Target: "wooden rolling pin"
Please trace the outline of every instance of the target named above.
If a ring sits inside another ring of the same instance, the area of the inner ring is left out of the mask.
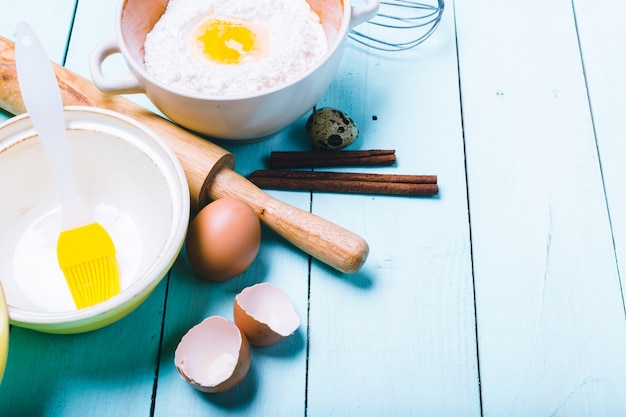
[[[192,209],[198,210],[213,200],[228,196],[232,196],[246,201],[256,212],[262,222],[305,252],[340,271],[347,273],[356,273],[366,260],[369,249],[366,241],[357,235],[320,217],[282,202],[270,196],[233,170],[235,158],[229,152],[205,139],[199,137],[152,112],[120,96],[102,93],[92,82],[53,62],[64,105],[92,106],[112,110],[134,118],[150,128],[164,139],[176,154],[183,166],[190,190]],[[0,36],[0,107],[15,115],[25,112],[16,74],[13,42]]]

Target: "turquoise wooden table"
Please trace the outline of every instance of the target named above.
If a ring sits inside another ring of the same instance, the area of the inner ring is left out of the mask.
[[[0,416],[526,416],[626,416],[626,329],[623,273],[626,263],[626,53],[625,2],[618,0],[449,1],[439,28],[425,44],[404,53],[380,53],[349,42],[339,72],[318,105],[339,107],[353,116],[362,132],[352,149],[396,149],[398,164],[369,172],[439,175],[440,193],[432,198],[270,191],[275,197],[331,220],[366,238],[372,250],[363,269],[355,275],[341,274],[308,256],[265,228],[258,260],[242,275],[225,283],[212,283],[196,278],[182,254],[164,281],[140,308],[124,319],[99,331],[75,335],[49,335],[12,326],[8,364],[0,390]],[[303,324],[294,335],[271,347],[253,348],[251,371],[240,385],[227,393],[210,395],[195,391],[180,378],[173,363],[173,352],[182,334],[205,317],[218,314],[231,319],[233,298],[241,289],[258,282],[270,282],[282,288],[293,301]],[[0,35],[12,40],[16,23],[25,19],[37,30],[51,59],[88,78],[88,56],[113,29],[116,2],[109,0],[1,0]],[[244,175],[264,167],[270,151],[308,149],[303,133],[306,116],[276,136],[253,145],[224,145],[236,155],[236,170]],[[109,72],[123,71],[123,63],[111,60]],[[151,108],[144,96],[131,99]]]

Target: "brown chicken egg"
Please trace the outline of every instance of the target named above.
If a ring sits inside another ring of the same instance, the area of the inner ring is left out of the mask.
[[[262,283],[245,288],[235,297],[234,310],[234,319],[236,324],[245,335],[251,344],[258,346],[266,346],[277,342],[294,333],[300,324],[300,320],[289,297],[279,288],[269,283]]]
[[[196,273],[207,279],[215,281],[224,281],[243,273],[252,263],[258,254],[261,238],[261,229],[260,222],[255,212],[247,203],[232,197],[226,197],[212,202],[206,206],[196,215],[189,228],[186,240],[186,252],[188,260]]]
[[[201,391],[211,393],[223,392],[234,387],[243,380],[249,370],[251,358],[250,347],[245,336],[234,323],[220,316],[211,316],[190,329],[183,337],[179,343],[175,352],[175,364],[181,376],[192,386]]]

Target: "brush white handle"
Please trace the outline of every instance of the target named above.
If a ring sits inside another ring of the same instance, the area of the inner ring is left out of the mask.
[[[62,230],[68,230],[94,222],[80,197],[70,161],[67,143],[62,100],[56,77],[51,64],[41,43],[32,29],[27,23],[22,22],[17,25],[16,32],[15,51],[18,80],[26,109],[42,143],[52,168],[54,177],[61,194],[62,208]]]

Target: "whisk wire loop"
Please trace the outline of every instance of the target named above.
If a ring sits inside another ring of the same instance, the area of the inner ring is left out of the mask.
[[[371,48],[383,51],[400,51],[410,49],[422,43],[429,38],[439,25],[444,9],[444,0],[438,0],[436,5],[408,0],[390,0],[380,2],[379,13],[366,23],[375,27],[384,28],[383,32],[378,30],[379,35],[371,35],[355,29],[350,30],[348,37],[356,42]],[[396,31],[401,29],[396,34],[400,33],[398,40],[385,39],[390,34],[390,30]],[[403,35],[406,39],[399,39]]]

